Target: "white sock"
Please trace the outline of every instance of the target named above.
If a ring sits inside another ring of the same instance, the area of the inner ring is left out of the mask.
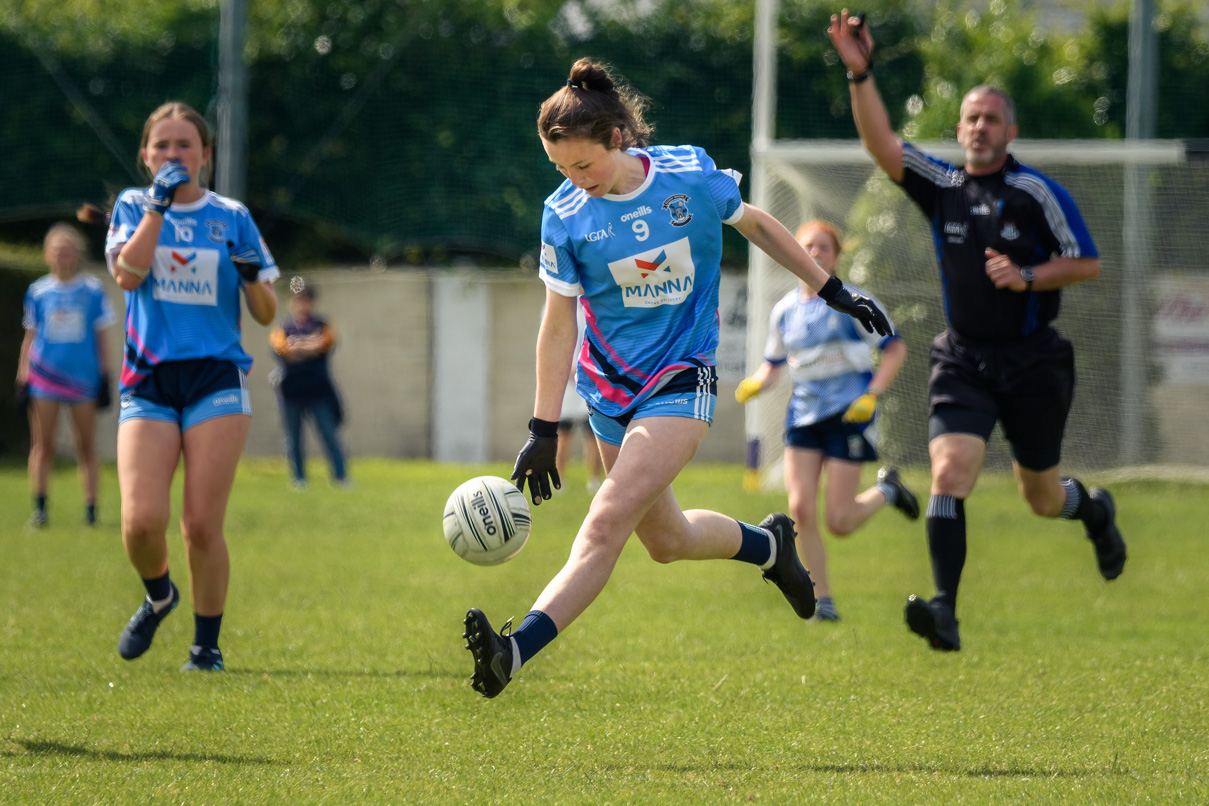
[[[764,564],[760,566],[761,570],[767,570],[773,567],[777,559],[777,545],[775,537],[770,530],[764,530],[768,536],[770,545],[770,556],[768,561]]]
[[[511,643],[512,653],[512,667],[510,673],[510,678],[514,677],[519,671],[522,665],[518,646],[515,638],[510,636],[509,639]]]
[[[149,596],[147,598],[152,605],[154,612],[158,614],[168,607],[171,603],[173,598],[171,591],[168,597],[162,600],[158,601],[151,600]]]

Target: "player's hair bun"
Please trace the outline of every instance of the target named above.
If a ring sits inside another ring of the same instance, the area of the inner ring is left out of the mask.
[[[615,129],[621,132],[621,148],[642,147],[648,145],[653,128],[643,117],[649,101],[625,82],[624,78],[615,78],[607,66],[581,57],[572,66],[564,86],[551,95],[539,108],[538,131],[542,139],[552,142],[571,137],[583,137],[611,148],[616,147],[613,137]]]
[[[568,82],[568,87],[617,95],[614,81],[605,67],[586,58],[581,58],[572,65]]]

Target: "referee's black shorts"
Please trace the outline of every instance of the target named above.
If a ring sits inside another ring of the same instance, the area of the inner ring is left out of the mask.
[[[997,419],[1001,423],[1014,460],[1026,469],[1041,471],[1059,465],[1065,425],[1073,399],[1075,379],[1073,345],[1049,327],[1022,340],[1006,344],[990,345],[967,340],[948,330],[935,338],[931,346],[929,392],[930,412],[929,439],[948,433],[970,433],[988,441]]]

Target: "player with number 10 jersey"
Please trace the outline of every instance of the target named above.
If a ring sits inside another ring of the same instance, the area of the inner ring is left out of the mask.
[[[253,361],[241,345],[240,306],[240,275],[230,255],[231,243],[252,250],[261,266],[257,282],[272,282],[280,273],[246,206],[206,189],[200,199],[186,203],[176,202],[163,213],[164,222],[146,282],[126,293],[126,349],[121,376],[122,392],[134,387],[160,362],[205,358],[232,362],[246,373]],[[121,193],[115,204],[105,250],[111,265],[146,213],[143,207],[144,188],[132,188]]]

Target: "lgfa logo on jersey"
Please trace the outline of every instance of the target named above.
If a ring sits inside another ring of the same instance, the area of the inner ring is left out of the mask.
[[[587,234],[586,239],[589,242],[594,242],[613,237],[614,233],[612,224],[610,223],[607,228],[594,231]]]
[[[652,308],[664,305],[676,305],[685,301],[692,292],[695,281],[695,268],[692,258],[689,239],[683,238],[664,246],[655,248],[608,264],[609,269],[621,292],[624,307]]]
[[[216,305],[218,253],[211,249],[183,249],[166,246],[157,246],[152,265],[152,294],[157,300],[194,305]]]
[[[208,232],[209,239],[224,246],[227,239],[227,223],[219,219],[210,219],[205,222]]]
[[[1013,221],[1006,221],[1001,231],[1001,237],[1006,240],[1014,240],[1018,238],[1020,234]]]
[[[678,227],[686,225],[691,221],[693,214],[688,210],[687,203],[691,197],[684,194],[676,194],[666,198],[661,207],[668,211],[671,217],[671,224]]]

